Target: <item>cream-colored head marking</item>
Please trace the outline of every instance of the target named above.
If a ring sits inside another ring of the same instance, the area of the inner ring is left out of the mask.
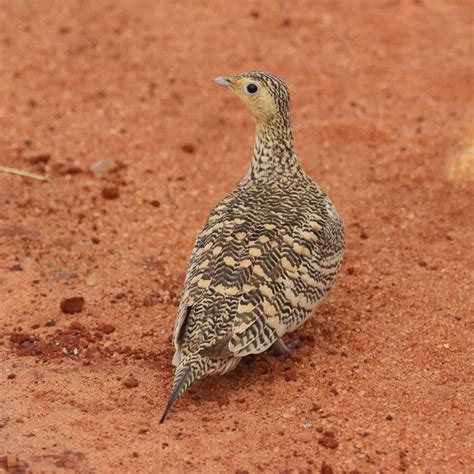
[[[264,72],[254,71],[240,74],[233,77],[220,77],[215,79],[215,82],[226,86],[234,92],[252,111],[260,125],[270,122],[277,115],[287,115],[289,111],[289,95],[287,87],[282,80],[275,76]]]

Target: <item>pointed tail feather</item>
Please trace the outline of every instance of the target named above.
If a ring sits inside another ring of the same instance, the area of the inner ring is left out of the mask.
[[[172,391],[162,416],[159,422],[160,424],[164,422],[167,415],[169,411],[175,402],[186,390],[191,385],[199,378],[203,375],[199,368],[201,366],[190,363],[188,363],[177,368],[174,382]]]

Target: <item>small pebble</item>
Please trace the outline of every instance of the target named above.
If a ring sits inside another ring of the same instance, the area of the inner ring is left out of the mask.
[[[41,154],[36,156],[28,157],[27,160],[32,164],[45,164],[49,162],[50,160],[50,155],[48,154]]]
[[[192,154],[196,152],[195,147],[194,145],[190,143],[187,143],[183,145],[182,148],[183,151],[189,154]]]
[[[99,331],[105,334],[109,334],[113,333],[116,329],[112,324],[108,323],[102,323],[104,324],[100,324],[98,328]]]
[[[29,341],[30,339],[30,335],[26,333],[12,333],[10,336],[10,341],[14,343],[21,344],[26,341]]]
[[[288,381],[294,381],[298,380],[298,375],[296,371],[292,369],[286,372],[285,373],[285,380]]]
[[[96,278],[92,276],[91,276],[87,278],[85,282],[86,286],[90,287],[94,287],[97,283]]]
[[[131,374],[122,382],[125,387],[130,388],[134,388],[138,386],[139,384],[138,380],[132,375]]]
[[[102,196],[104,199],[111,200],[118,198],[120,193],[119,192],[119,188],[116,186],[108,186],[110,187],[106,187],[102,188]]]
[[[84,299],[81,295],[69,298],[63,299],[60,304],[61,311],[66,314],[72,314],[81,312],[84,306]]]
[[[318,440],[318,443],[323,446],[330,449],[335,449],[337,448],[339,443],[338,442],[335,438],[327,435],[324,435],[323,437]]]
[[[20,264],[15,264],[9,268],[9,271],[14,272],[18,272],[23,271],[23,269]]]
[[[321,474],[333,474],[334,471],[333,470],[331,466],[324,461],[323,460],[321,467],[321,471],[320,469]]]
[[[97,174],[109,171],[115,171],[119,169],[121,167],[119,163],[114,160],[107,159],[105,160],[101,160],[91,165],[89,169],[92,173]]]

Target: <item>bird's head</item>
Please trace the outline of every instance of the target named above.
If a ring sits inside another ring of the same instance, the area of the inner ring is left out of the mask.
[[[213,81],[231,89],[243,102],[247,104],[255,116],[259,125],[264,126],[277,116],[284,119],[289,118],[289,106],[290,98],[288,89],[285,83],[278,77],[265,72],[253,71],[242,73],[232,77],[218,77]]]

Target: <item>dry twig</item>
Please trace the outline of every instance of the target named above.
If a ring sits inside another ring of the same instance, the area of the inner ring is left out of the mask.
[[[19,175],[25,177],[41,181],[49,181],[48,177],[33,173],[14,168],[4,166],[0,165],[0,172],[2,172]]]

